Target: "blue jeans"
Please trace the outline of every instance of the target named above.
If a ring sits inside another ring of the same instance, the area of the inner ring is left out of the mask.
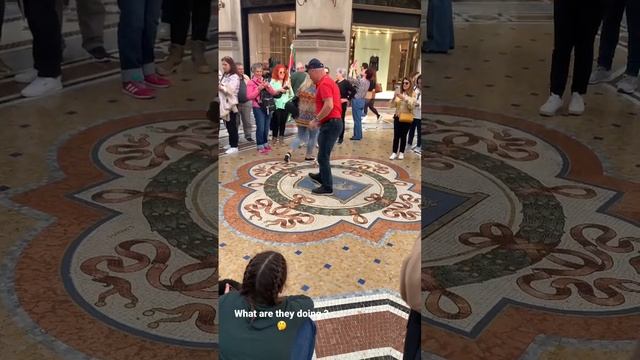
[[[428,2],[427,15],[427,41],[426,46],[428,52],[438,52],[445,53],[454,48],[454,36],[453,13],[452,4],[451,0],[431,0]]]
[[[605,9],[599,49],[598,65],[611,71],[614,56],[619,41],[620,27],[623,15],[626,8],[627,24],[629,36],[626,74],[633,76],[637,76],[640,71],[640,3],[636,0],[608,0]]]
[[[264,109],[254,107],[253,112],[256,124],[256,142],[258,150],[262,149],[268,144],[268,140],[270,124],[270,117]]]
[[[325,187],[331,189],[333,185],[330,162],[331,152],[342,131],[343,127],[340,117],[328,121],[320,127],[318,138],[318,144],[319,146],[317,159],[319,166],[320,176],[322,184]]]
[[[162,0],[118,0],[118,4],[120,11],[120,17],[118,27],[118,43],[121,66],[121,74],[123,82],[132,81],[143,81],[144,76],[155,73],[154,54],[154,47],[157,29],[161,12],[161,8]]]
[[[318,129],[312,129],[307,127],[297,126],[298,130],[297,137],[293,141],[291,145],[292,152],[296,150],[302,142],[306,142],[306,157],[312,157],[317,138],[318,133]]]
[[[365,99],[355,99],[355,97],[352,101],[352,111],[354,123],[354,133],[353,138],[356,139],[361,140],[363,135],[362,134],[362,119],[366,101]]]

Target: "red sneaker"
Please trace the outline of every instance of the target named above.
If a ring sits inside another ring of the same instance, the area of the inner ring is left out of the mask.
[[[171,82],[167,79],[157,74],[152,74],[145,76],[144,80],[147,85],[156,88],[168,88],[171,84]]]
[[[263,155],[267,155],[269,154],[269,150],[268,150],[265,148],[262,149],[258,151],[258,152]]]
[[[155,97],[155,91],[152,89],[146,87],[143,83],[137,82],[124,82],[122,88],[122,92],[137,99],[151,99]]]
[[[272,151],[272,149],[270,145],[266,144],[264,148],[269,151]]]

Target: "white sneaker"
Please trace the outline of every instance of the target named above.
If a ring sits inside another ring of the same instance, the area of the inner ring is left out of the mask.
[[[611,71],[601,66],[598,66],[592,73],[589,80],[589,84],[597,84],[603,82],[609,81],[611,77]]]
[[[402,153],[399,153],[398,158],[399,160],[403,160],[404,158],[404,153],[400,152]]]
[[[239,152],[238,148],[230,148],[224,153],[228,154],[232,154],[237,153]]]
[[[32,83],[37,77],[38,73],[36,69],[31,69],[24,72],[19,73],[14,76],[14,81],[20,83],[26,83],[24,84]]]
[[[569,114],[572,115],[581,115],[584,113],[585,107],[584,101],[582,96],[578,93],[574,92],[572,96],[571,101],[569,107]]]
[[[417,145],[413,145],[411,148],[411,150],[415,150],[418,146]]]
[[[616,84],[618,91],[627,94],[633,94],[636,90],[638,87],[638,77],[634,77],[626,74],[624,74],[622,79]]]
[[[421,155],[421,147],[415,147],[413,151],[419,155]]]
[[[21,91],[22,96],[27,97],[38,97],[54,93],[61,90],[63,86],[62,87],[61,77],[53,78],[48,78],[38,77]]]
[[[547,116],[554,116],[563,105],[561,97],[555,94],[551,94],[546,103],[542,105],[539,111],[540,115]]]
[[[388,158],[391,160],[395,160],[397,158],[397,154],[396,153],[392,153],[390,157]]]
[[[227,150],[231,148],[231,146],[227,144],[228,145],[226,145],[222,148],[225,150]]]

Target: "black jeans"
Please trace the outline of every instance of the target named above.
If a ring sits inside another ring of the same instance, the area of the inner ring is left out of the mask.
[[[413,123],[402,122],[401,123],[397,117],[394,120],[394,128],[393,149],[393,153],[398,153],[398,149],[403,154],[405,151],[407,139],[407,135]]]
[[[377,116],[379,117],[380,115],[377,110],[374,106],[375,98],[375,94],[373,99],[367,100],[366,101],[364,111],[364,115],[366,116],[368,112],[369,109]]]
[[[57,0],[24,0],[24,12],[33,37],[33,43],[32,50],[34,62],[34,67],[38,72],[38,77],[57,77],[61,75],[62,49],[61,23],[58,15],[57,6]]]
[[[344,138],[345,128],[345,118],[347,110],[348,104],[348,102],[344,102],[343,104],[342,102],[342,116],[341,114],[342,129],[341,133],[339,137],[339,142],[343,142]]]
[[[404,353],[403,360],[409,360],[420,359],[421,341],[421,313],[411,309],[407,324],[407,330],[405,340]]]
[[[627,17],[627,25],[629,36],[626,74],[637,77],[640,70],[640,3],[636,0],[608,0],[605,8],[599,50],[598,65],[611,71],[614,56],[619,40],[621,21],[626,8]]]
[[[550,93],[562,96],[566,87],[568,77],[572,51],[574,51],[574,62],[572,92],[577,92],[581,94],[586,94],[590,75],[592,70],[594,43],[603,12],[605,0],[554,0],[554,48],[552,57],[551,80]]]
[[[343,129],[342,123],[339,118],[332,119],[321,125],[318,137],[318,146],[319,146],[317,158],[322,185],[327,188],[331,189],[333,188],[331,168],[330,164],[331,152],[340,134],[342,133]]]
[[[416,144],[419,148],[421,145],[421,119],[417,118],[414,118],[413,122],[409,131],[408,138],[408,144],[411,145],[413,144],[413,140],[415,134],[416,136]],[[416,135],[416,130],[417,130],[417,134]]]
[[[276,109],[273,115],[273,120],[274,124],[272,125],[273,137],[276,138],[279,136],[284,137],[286,127],[286,123],[288,118],[288,113],[283,109]]]
[[[163,0],[162,3],[162,7],[161,20],[162,22],[167,24],[171,24],[172,20],[171,11],[172,0]]]
[[[239,137],[237,119],[238,114],[231,112],[229,115],[231,120],[227,121],[224,121],[227,130],[229,134],[229,144],[231,148],[238,148]]]
[[[185,45],[189,28],[191,22],[191,38],[195,41],[207,41],[208,32],[211,14],[211,0],[164,0],[165,2],[169,1],[171,28],[171,42],[175,44]]]

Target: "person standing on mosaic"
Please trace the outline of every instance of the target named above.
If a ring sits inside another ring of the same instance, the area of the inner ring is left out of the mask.
[[[608,81],[610,80],[613,61],[618,44],[620,35],[620,28],[623,16],[626,10],[628,37],[627,66],[622,78],[616,85],[619,92],[630,94],[635,92],[639,85],[639,81],[638,76],[640,72],[640,2],[636,0],[609,0],[606,4],[600,40],[598,63],[597,69],[592,74],[590,80],[590,84],[595,84]]]
[[[274,89],[279,90],[283,89],[282,95],[275,100],[276,109],[273,115],[272,123],[273,137],[273,144],[279,143],[284,145],[284,138],[287,120],[288,120],[288,114],[285,109],[285,106],[292,97],[290,90],[290,86],[288,82],[289,76],[287,69],[284,65],[279,64],[275,66],[272,74],[272,78],[270,84]]]
[[[252,103],[253,113],[256,125],[256,141],[257,149],[260,154],[267,155],[272,149],[268,142],[269,137],[270,123],[271,118],[267,108],[263,103],[261,95],[264,90],[275,97],[279,92],[272,87],[264,78],[264,69],[263,64],[256,63],[251,66],[252,79],[247,84],[247,97]]]
[[[318,138],[318,144],[319,146],[317,159],[319,166],[319,173],[309,173],[309,177],[321,185],[311,191],[317,195],[333,195],[333,181],[330,162],[332,150],[343,129],[341,119],[341,113],[340,90],[336,84],[325,72],[325,67],[319,60],[314,58],[307,64],[307,70],[312,80],[316,85],[316,116],[310,123],[311,128],[320,128]]]
[[[554,5],[554,45],[550,78],[550,95],[545,104],[541,106],[539,113],[544,116],[553,116],[560,110],[563,105],[562,97],[568,80],[572,51],[574,54],[573,75],[571,89],[572,95],[569,107],[569,115],[581,115],[585,109],[585,105],[583,97],[587,92],[593,62],[594,42],[602,18],[606,0],[555,0]]]
[[[377,80],[377,74],[376,70],[369,66],[365,71],[366,78],[369,82],[369,86],[368,91],[366,95],[366,102],[364,110],[365,117],[370,109],[376,116],[379,121],[381,116],[375,107],[375,98],[377,90],[376,88]]]
[[[402,88],[398,88],[394,94],[394,96],[390,103],[390,106],[395,107],[396,111],[394,117],[394,126],[393,151],[389,159],[392,160],[398,159],[403,161],[407,140],[407,136],[414,120],[413,110],[416,104],[416,100],[413,85],[409,79],[405,77],[402,82]]]
[[[294,84],[292,78],[292,87],[298,90],[295,93],[298,98],[298,108],[299,114],[295,119],[298,134],[290,146],[291,150],[284,156],[284,161],[288,163],[292,158],[292,154],[302,143],[306,143],[306,150],[305,161],[315,161],[313,154],[315,148],[318,130],[309,126],[311,121],[315,118],[316,113],[315,104],[316,88],[311,78],[307,75],[301,85]]]
[[[154,89],[167,88],[171,85],[169,80],[160,76],[156,72],[154,48],[157,28],[161,10],[161,0],[119,0],[120,17],[118,27],[118,45],[120,58],[122,85],[122,92],[137,99],[150,99],[155,97],[156,93]]]
[[[238,107],[238,94],[240,86],[240,78],[237,72],[237,68],[233,59],[227,56],[222,58],[221,62],[222,72],[222,76],[219,82],[220,114],[220,118],[224,120],[224,123],[229,135],[229,149],[227,149],[226,154],[238,153],[238,144],[239,138],[237,117],[239,112]]]
[[[245,141],[252,142],[254,141],[251,135],[253,130],[252,109],[252,104],[251,100],[247,98],[247,101],[239,104],[239,108],[240,114],[238,127],[241,122],[244,132]],[[240,81],[244,82],[245,86],[252,80],[245,74],[244,65],[240,63],[237,63],[238,75],[240,77]]]
[[[421,105],[422,97],[421,99],[422,79],[421,74],[417,73],[414,77],[414,91],[416,99],[416,104],[413,110],[413,117],[414,117],[412,125],[409,131],[408,140],[407,144],[412,147],[414,137],[415,134],[416,140],[416,145],[411,148],[415,153],[421,154],[421,120],[422,116]]]
[[[352,108],[352,115],[354,123],[353,136],[349,139],[357,141],[362,140],[363,136],[362,127],[362,120],[364,113],[366,107],[367,101],[366,97],[369,91],[370,86],[370,82],[365,75],[367,70],[363,70],[361,76],[357,80],[355,88],[357,89],[351,102]]]
[[[356,92],[356,90],[352,84],[345,78],[347,75],[347,70],[343,68],[338,68],[336,75],[336,83],[340,90],[342,113],[342,124],[343,128],[338,140],[338,144],[342,144],[344,139],[345,125],[345,119],[349,102],[352,100]]]
[[[189,25],[191,25],[191,58],[197,72],[203,74],[207,74],[212,71],[205,57],[205,54],[211,15],[211,0],[163,0],[169,2],[168,8],[170,9],[170,22],[171,44],[169,48],[169,56],[163,63],[158,66],[158,72],[162,75],[168,75],[176,71],[181,63],[184,56],[186,42],[189,31]]]

